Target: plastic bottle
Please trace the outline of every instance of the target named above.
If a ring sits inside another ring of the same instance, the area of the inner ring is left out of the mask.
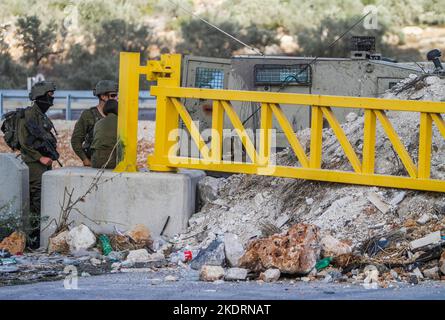
[[[112,248],[111,246],[109,238],[105,235],[103,234],[99,236],[99,239],[101,243],[103,253],[105,256],[109,256],[107,255],[114,250]]]

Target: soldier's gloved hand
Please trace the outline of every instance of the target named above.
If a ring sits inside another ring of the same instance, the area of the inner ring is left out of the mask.
[[[88,158],[85,158],[83,161],[83,165],[87,167],[91,167],[92,163],[91,162]]]
[[[51,166],[52,164],[52,159],[47,157],[41,157],[39,160],[41,164],[48,166]]]

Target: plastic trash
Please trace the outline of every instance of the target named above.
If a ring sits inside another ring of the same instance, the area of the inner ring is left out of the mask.
[[[111,246],[109,238],[105,235],[103,234],[99,236],[99,239],[101,243],[103,253],[105,256],[109,256],[107,255],[114,250],[112,248]]]
[[[317,262],[315,266],[316,270],[319,271],[324,269],[328,267],[333,259],[332,257],[327,257],[318,261]]]

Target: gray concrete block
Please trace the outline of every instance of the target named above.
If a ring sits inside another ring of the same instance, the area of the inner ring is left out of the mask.
[[[170,218],[164,234],[168,236],[172,236],[186,230],[190,216],[195,212],[197,182],[205,176],[205,172],[193,170],[184,170],[178,173],[145,172],[131,173],[115,173],[110,170],[106,170],[100,179],[98,188],[88,195],[83,202],[79,202],[76,207],[82,214],[73,210],[68,219],[76,224],[83,223],[98,233],[113,233],[115,225],[119,230],[126,230],[136,224],[145,224],[153,235],[159,235],[169,216]],[[47,222],[41,225],[41,245],[46,247],[50,235],[54,232],[56,225],[55,221],[59,221],[65,190],[74,191],[73,196],[74,200],[85,193],[100,170],[90,168],[78,167],[53,170],[43,175],[42,196],[42,216],[48,216]]]
[[[0,237],[7,236],[10,231],[13,231],[4,227],[9,220],[13,225],[26,223],[29,213],[29,171],[27,166],[20,158],[16,158],[16,155],[11,153],[0,153],[0,233]]]

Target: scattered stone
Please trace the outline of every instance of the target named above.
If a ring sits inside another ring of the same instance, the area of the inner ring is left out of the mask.
[[[19,268],[17,266],[11,265],[8,265],[4,266],[0,266],[0,273],[14,273],[19,271]]]
[[[439,270],[439,266],[438,268],[437,266],[432,268],[424,270],[423,273],[424,277],[425,277],[429,279],[436,280],[440,280]]]
[[[312,280],[308,277],[303,277],[302,276],[301,281],[306,282],[308,282]]]
[[[305,200],[306,204],[310,206],[311,205],[314,203],[314,199],[312,198],[306,198]]]
[[[150,254],[148,258],[148,262],[152,262],[161,261],[165,259],[165,257],[162,253],[158,252],[152,254]],[[146,249],[141,249],[144,250]]]
[[[90,277],[91,275],[90,274],[86,272],[82,272],[81,275],[81,277]]]
[[[398,273],[394,270],[390,270],[390,273],[393,279],[399,281],[399,277]]]
[[[415,268],[412,273],[414,275],[419,279],[424,279],[424,277],[422,273],[419,268]]]
[[[138,248],[141,247],[141,248],[146,247],[150,248],[152,246],[153,242],[151,238],[149,229],[144,225],[140,224],[136,224],[126,235],[127,235],[132,239]]]
[[[122,262],[121,265],[124,268],[131,268],[133,267],[135,263],[132,261],[126,260]]]
[[[420,225],[424,225],[428,223],[430,220],[431,222],[432,216],[429,214],[426,213],[422,215],[417,221]]]
[[[93,259],[90,259],[90,263],[94,266],[97,266],[101,264],[103,262],[100,260],[95,258],[91,258]]]
[[[441,233],[442,232],[439,231],[431,233],[424,237],[410,242],[410,246],[412,250],[417,249],[431,244],[440,243],[441,241]]]
[[[379,272],[376,266],[372,265],[369,265],[364,268],[364,273],[365,277],[363,286],[367,289],[376,289],[378,288]]]
[[[200,274],[200,280],[205,281],[216,281],[224,278],[225,273],[223,268],[221,266],[205,265],[201,267]]]
[[[327,274],[322,281],[324,283],[332,283],[334,281],[331,275],[329,274]]]
[[[265,282],[273,282],[278,281],[281,275],[281,273],[279,269],[269,269],[264,272],[260,274],[259,279]]]
[[[352,248],[346,243],[338,240],[330,235],[326,235],[322,237],[320,241],[321,249],[322,256],[327,257],[336,257],[344,254],[348,254],[352,252]]]
[[[358,117],[357,113],[353,112],[351,112],[346,115],[346,119],[348,122],[352,122],[356,121]]]
[[[57,253],[65,254],[69,252],[69,246],[67,241],[69,235],[69,231],[64,231],[54,236],[49,238],[48,250],[48,254]]]
[[[137,249],[139,250],[134,250],[130,251],[126,259],[126,261],[134,263],[144,263],[149,262],[150,257],[146,249]]]
[[[242,281],[246,280],[248,272],[248,270],[247,269],[239,268],[231,268],[226,271],[225,278],[223,278],[227,281]]]
[[[314,267],[320,256],[320,249],[318,243],[319,234],[318,227],[308,224],[296,224],[290,228],[286,234],[282,235],[274,235],[264,239],[255,240],[250,243],[246,252],[240,261],[240,266],[256,272],[260,272],[267,269],[274,268],[279,269],[282,273],[305,275],[309,273]]]
[[[119,261],[123,261],[125,258],[125,253],[123,252],[111,251],[106,257],[106,258],[108,261],[112,261],[116,262]]]
[[[96,238],[94,234],[88,227],[82,224],[70,230],[67,238],[67,242],[69,246],[71,252],[75,252],[83,249],[87,250],[93,247],[96,243]]]
[[[7,250],[10,254],[15,255],[21,254],[23,253],[26,246],[26,236],[24,232],[19,231],[15,231],[9,236],[3,239],[3,240],[0,244],[0,249]]]
[[[240,242],[238,236],[234,235],[235,234],[226,233],[224,236],[224,249],[226,258],[228,262],[229,266],[236,267],[240,266],[239,265],[239,261],[244,254],[244,250],[243,246]]]
[[[219,191],[222,185],[222,180],[220,179],[209,176],[206,176],[198,182],[198,191],[200,200],[202,204],[205,204],[210,203],[216,200],[219,196]]]
[[[174,276],[170,275],[166,276],[164,279],[164,281],[169,282],[174,282],[178,281],[178,278]]]
[[[403,201],[406,195],[406,192],[404,191],[400,191],[402,192],[398,192],[389,203],[390,205],[395,207],[396,206]]]
[[[115,270],[119,269],[122,265],[121,263],[117,262],[111,264],[111,269]]]
[[[191,264],[191,268],[195,270],[200,270],[204,265],[211,266],[224,266],[225,262],[225,256],[224,243],[216,238],[206,249],[200,251],[196,257],[192,260]]]
[[[63,260],[63,264],[66,265],[79,265],[80,263],[80,261],[75,259],[65,258]]]
[[[416,285],[419,283],[418,277],[415,275],[411,274],[410,276],[409,274],[407,281],[408,279],[408,283]]]
[[[372,192],[368,195],[367,199],[379,210],[384,214],[388,213],[391,209],[391,208],[388,204],[384,203],[382,199],[374,192]]]

